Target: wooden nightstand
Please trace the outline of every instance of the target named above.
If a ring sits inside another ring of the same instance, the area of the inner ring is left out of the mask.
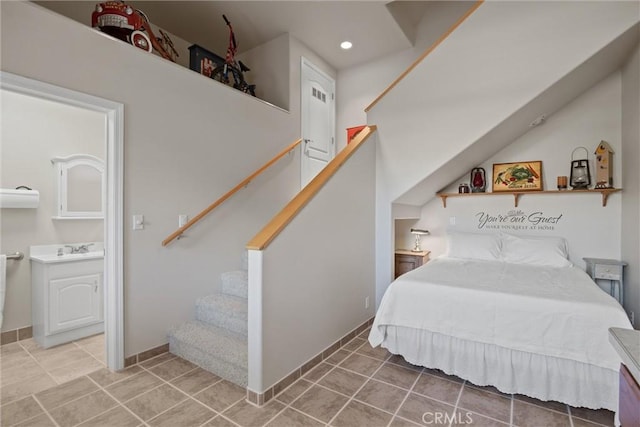
[[[429,257],[430,251],[415,252],[410,250],[395,250],[395,278],[424,264],[429,261]]]
[[[600,279],[609,281],[610,289],[610,295],[617,299],[622,306],[624,302],[624,282],[623,278],[624,268],[627,264],[626,262],[610,259],[588,258],[582,258],[586,263],[586,271],[594,281]],[[618,293],[615,292],[615,288],[618,288]]]

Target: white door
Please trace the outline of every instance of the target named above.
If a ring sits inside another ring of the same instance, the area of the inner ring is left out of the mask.
[[[302,57],[301,88],[302,143],[301,158],[301,188],[305,187],[327,164],[335,155],[335,81],[323,73],[307,60]]]

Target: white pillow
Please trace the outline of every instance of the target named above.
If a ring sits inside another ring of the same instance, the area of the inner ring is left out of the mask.
[[[548,237],[516,236],[504,233],[502,235],[502,260],[506,262],[555,267],[568,267],[573,265],[568,259],[568,252],[566,240],[560,237]]]
[[[485,260],[500,261],[501,245],[500,236],[496,234],[485,234],[458,232],[450,232],[448,235],[448,256],[455,258]]]

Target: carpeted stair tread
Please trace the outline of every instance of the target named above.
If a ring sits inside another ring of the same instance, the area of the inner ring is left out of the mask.
[[[248,273],[244,270],[228,271],[221,274],[221,292],[225,294],[243,298],[247,298],[248,294]]]
[[[231,331],[242,335],[246,337],[248,332],[248,314],[247,299],[236,296],[219,293],[198,298],[196,301],[196,319],[203,322],[219,327],[227,329]]]
[[[170,352],[179,356],[221,377],[246,388],[247,380],[247,342],[246,337],[215,326],[198,321],[190,321],[172,329],[169,334]]]

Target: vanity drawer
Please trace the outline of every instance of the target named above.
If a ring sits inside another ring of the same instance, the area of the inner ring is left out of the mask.
[[[621,280],[622,276],[622,265],[596,264],[594,270],[594,279]]]

